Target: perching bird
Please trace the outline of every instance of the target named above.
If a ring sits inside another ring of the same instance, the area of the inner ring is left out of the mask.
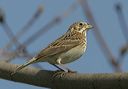
[[[86,34],[88,30],[92,28],[93,27],[89,24],[85,22],[77,22],[73,24],[69,27],[69,28],[67,32],[59,38],[50,44],[44,49],[36,56],[34,57],[26,63],[18,67],[12,74],[14,74],[25,67],[31,64],[39,62],[47,62],[55,66],[60,69],[62,69],[56,65],[61,65],[72,62],[76,60],[82,56],[86,49],[87,45],[87,39]]]

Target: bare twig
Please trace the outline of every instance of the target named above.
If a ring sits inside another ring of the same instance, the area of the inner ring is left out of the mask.
[[[37,38],[41,36],[49,30],[54,26],[60,22],[65,18],[71,14],[72,14],[73,10],[74,12],[77,6],[76,2],[74,3],[62,14],[56,17],[47,24],[42,28],[30,37],[28,38],[30,39],[28,39],[23,43],[28,46],[30,44],[36,40]]]
[[[2,27],[3,25],[4,31],[5,31],[7,35],[10,40],[13,38],[14,40],[11,42],[13,43],[17,46],[15,47],[19,47],[20,43],[14,35],[12,31],[8,25],[7,22],[3,22]]]
[[[122,7],[121,3],[117,3],[115,6],[115,7],[119,21],[120,25],[122,29],[122,33],[124,34],[124,38],[125,36],[127,43],[128,41],[128,29],[125,19],[122,9]]]
[[[4,21],[5,15],[2,9],[0,7],[0,23],[3,23]]]
[[[93,25],[95,30],[93,32],[95,37],[99,44],[101,48],[101,49],[108,60],[110,64],[111,62],[111,64],[115,69],[115,71],[120,72],[121,72],[120,66],[119,65],[116,61],[116,59],[107,45],[104,39],[103,38],[103,37],[100,32],[99,29],[99,28],[96,23],[93,17],[93,15],[87,2],[87,0],[79,0],[82,7],[84,11],[86,16],[87,16],[89,22]]]
[[[117,61],[121,67],[123,63],[123,61],[125,56],[128,51],[128,44],[123,45],[120,49],[120,54]]]
[[[120,55],[123,56],[127,53],[125,52],[128,52],[128,44],[126,44],[122,47],[121,47],[120,51]]]
[[[42,6],[39,6],[37,10],[32,17],[28,22],[22,29],[17,32],[15,37],[18,39],[26,33],[29,29],[36,21],[40,16],[43,10]],[[6,43],[8,44],[4,47],[7,49],[11,47],[14,43],[12,43],[16,41],[15,38],[13,38],[8,42],[10,43]]]
[[[12,31],[5,20],[5,15],[4,11],[0,8],[0,22],[2,26],[4,29],[3,29],[7,35],[9,39],[10,39],[14,38],[14,42],[12,43],[15,43],[16,47],[17,46],[20,44],[17,40]]]
[[[126,44],[123,48],[121,48],[119,57],[117,61],[120,65],[120,67],[122,63],[124,58],[124,54],[126,53],[128,49],[127,44],[128,46],[128,29],[125,19],[122,9],[122,7],[121,3],[117,3],[115,6],[115,7],[119,21],[121,28],[123,34],[125,38],[127,43]]]

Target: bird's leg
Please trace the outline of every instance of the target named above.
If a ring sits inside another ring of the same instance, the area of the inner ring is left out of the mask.
[[[62,71],[66,71],[65,70],[61,68],[57,65],[55,64],[51,64],[60,70]]]
[[[72,73],[76,73],[76,71],[74,71],[66,67],[62,64],[59,64],[59,66],[63,67],[63,68],[67,70],[65,71]]]
[[[61,58],[58,58],[57,60],[57,64],[59,65],[55,65],[57,68],[66,72],[70,72],[75,73],[75,71],[73,71],[66,67],[61,63]],[[59,66],[63,67],[64,69],[60,68]],[[67,70],[64,70],[65,68]]]

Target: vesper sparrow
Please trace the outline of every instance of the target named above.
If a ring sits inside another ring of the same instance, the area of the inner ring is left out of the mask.
[[[72,62],[76,60],[82,56],[86,49],[87,45],[87,39],[86,34],[88,30],[92,28],[93,27],[89,24],[85,22],[77,22],[73,24],[69,27],[69,28],[67,32],[59,38],[50,44],[44,49],[36,56],[34,57],[26,63],[18,67],[12,74],[14,74],[18,71],[27,66],[34,63],[41,62],[47,62],[55,66],[60,69],[62,69],[57,65],[61,65]]]

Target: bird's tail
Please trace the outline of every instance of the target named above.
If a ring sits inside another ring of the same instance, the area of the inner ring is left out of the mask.
[[[15,75],[14,74],[22,69],[27,66],[36,62],[37,61],[37,57],[36,59],[35,57],[31,59],[26,63],[18,67],[17,68],[14,72],[11,73],[11,75]]]

